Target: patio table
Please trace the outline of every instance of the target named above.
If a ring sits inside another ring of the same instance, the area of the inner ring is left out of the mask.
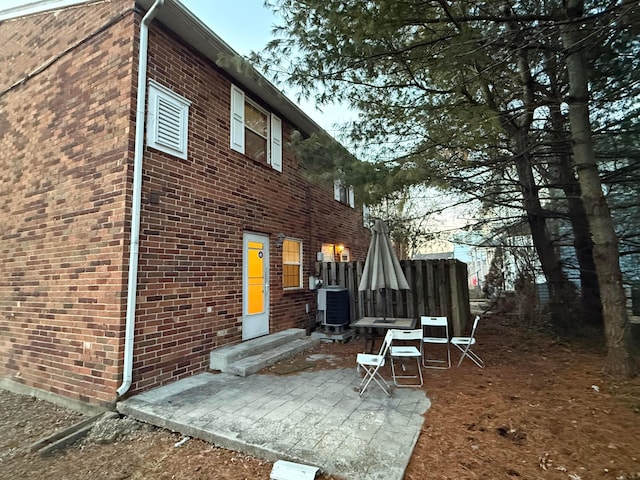
[[[382,317],[363,317],[352,324],[351,327],[358,329],[362,329],[366,332],[365,339],[365,349],[368,342],[371,341],[371,346],[367,353],[373,353],[376,335],[378,329],[384,330],[393,329],[414,329],[416,324],[416,318]]]

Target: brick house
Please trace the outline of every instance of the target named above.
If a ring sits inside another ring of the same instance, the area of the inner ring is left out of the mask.
[[[306,324],[306,305],[316,303],[307,278],[315,273],[316,254],[341,243],[353,260],[364,260],[370,237],[347,189],[310,182],[288,146],[293,130],[308,135],[321,129],[257,72],[218,63],[219,55],[236,53],[176,0],[65,0],[0,11],[0,148],[0,333],[0,386],[25,388],[81,403],[110,407],[121,396],[143,391],[206,370],[211,350],[258,336]]]

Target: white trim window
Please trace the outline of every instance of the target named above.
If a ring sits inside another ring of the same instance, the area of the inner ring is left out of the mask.
[[[334,199],[340,202],[348,205],[353,208],[355,207],[354,191],[353,187],[347,185],[337,178],[334,182]]]
[[[188,124],[190,101],[155,81],[149,79],[148,94],[147,123],[147,145],[156,149],[183,159],[187,159],[188,129]]]
[[[256,161],[268,164],[274,169],[280,172],[282,171],[282,122],[276,115],[270,114],[254,102],[246,98],[244,92],[233,84],[231,90],[231,114],[230,137],[230,148],[246,155]]]
[[[282,246],[283,256],[283,289],[298,289],[302,288],[302,241],[290,238],[285,238]]]

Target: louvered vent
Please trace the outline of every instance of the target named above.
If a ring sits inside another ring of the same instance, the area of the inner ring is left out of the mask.
[[[182,123],[182,109],[162,98],[158,98],[158,115],[157,142],[177,150],[182,150],[182,133],[184,129]]]
[[[147,142],[149,146],[181,158],[187,159],[187,148],[189,107],[191,102],[165,87],[150,79],[149,86],[149,91],[147,123]]]

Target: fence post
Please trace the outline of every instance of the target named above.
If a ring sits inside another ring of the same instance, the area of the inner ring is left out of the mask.
[[[406,314],[408,318],[419,318],[415,308],[415,300],[416,296],[414,294],[415,287],[413,262],[409,261],[404,261],[400,263],[402,263],[404,268],[403,270],[408,283],[411,288],[406,293]]]
[[[449,264],[450,296],[451,310],[450,321],[451,327],[452,325],[453,336],[462,336],[462,330],[461,326],[462,322],[461,313],[458,302],[459,300],[458,290],[457,261],[453,259]]]
[[[355,291],[355,298],[357,298],[357,312],[358,318],[363,318],[365,310],[365,306],[364,301],[365,301],[364,292],[359,291],[358,289],[362,276],[363,262],[355,262],[355,283],[354,287]]]
[[[427,314],[427,306],[425,302],[426,297],[425,292],[429,289],[429,285],[428,278],[425,279],[424,270],[426,263],[420,260],[415,261],[416,285],[416,314],[418,316]]]

